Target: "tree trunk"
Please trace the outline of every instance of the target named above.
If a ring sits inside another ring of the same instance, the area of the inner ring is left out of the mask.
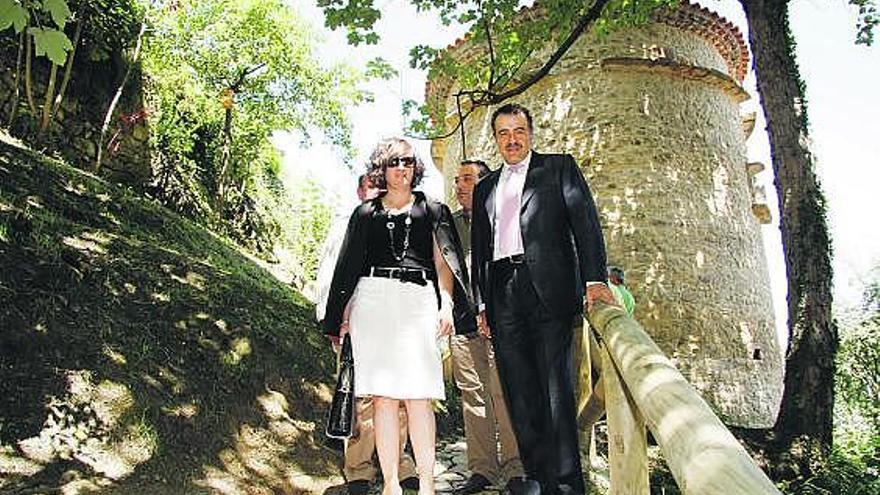
[[[788,306],[790,338],[786,356],[784,391],[781,408],[774,430],[770,454],[778,474],[785,478],[808,475],[829,453],[832,441],[835,359],[838,341],[836,326],[831,315],[832,270],[830,261],[831,249],[825,214],[825,201],[815,174],[809,140],[804,89],[794,55],[794,45],[788,22],[788,6],[784,0],[741,0],[749,25],[749,42],[753,53],[759,93],[768,126],[772,164],[781,215],[780,224],[788,281]]]
[[[41,134],[46,131],[51,123],[52,111],[52,98],[54,95],[58,69],[59,66],[51,63],[49,78],[46,89],[39,130]]]
[[[31,115],[37,119],[38,111],[34,98],[33,93],[33,78],[32,74],[33,54],[33,35],[27,34],[25,38],[25,91],[27,100]],[[29,22],[26,29],[30,27]]]
[[[232,119],[233,115],[231,107],[225,109],[225,115],[223,133],[223,145],[221,155],[220,166],[217,176],[218,185],[217,189],[218,211],[222,212],[225,207],[226,203],[230,180],[227,176],[229,175],[232,147]]]
[[[75,29],[74,37],[72,42],[73,48],[69,54],[61,84],[58,93],[55,97],[51,112],[52,118],[56,115],[62,103],[68,85],[71,77],[74,61],[81,36],[83,24],[86,22],[82,17],[81,11],[77,16],[77,25]]]
[[[105,138],[114,112],[132,72],[134,66],[138,63],[141,51],[143,38],[147,27],[146,17],[141,25],[137,38],[136,45],[131,60],[121,81],[108,107],[102,126],[97,145],[97,151],[94,169],[95,173],[99,173],[102,165]]]
[[[21,84],[20,80],[22,75],[22,62],[25,49],[26,35],[27,34],[26,30],[22,30],[19,39],[19,45],[17,53],[16,67],[13,80],[14,82],[14,90],[11,108],[7,126],[11,128],[17,116],[19,101],[20,103],[20,88]]]

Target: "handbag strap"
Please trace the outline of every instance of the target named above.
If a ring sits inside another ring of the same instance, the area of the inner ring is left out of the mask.
[[[353,363],[353,353],[350,334],[347,333],[344,337],[343,340],[340,358],[340,362]]]

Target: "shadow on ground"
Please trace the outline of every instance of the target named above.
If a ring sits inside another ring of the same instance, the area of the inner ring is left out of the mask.
[[[339,480],[339,457],[320,447],[320,426],[328,397],[334,361],[324,339],[313,325],[311,305],[292,289],[278,282],[230,243],[132,193],[8,143],[0,142],[0,435],[0,494],[65,489],[64,493],[267,493],[319,493]]]

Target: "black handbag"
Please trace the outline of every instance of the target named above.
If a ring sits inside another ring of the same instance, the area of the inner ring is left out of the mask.
[[[343,340],[336,386],[328,415],[326,429],[326,436],[334,438],[351,438],[356,435],[356,424],[354,382],[354,370],[353,355],[350,336],[346,334]]]

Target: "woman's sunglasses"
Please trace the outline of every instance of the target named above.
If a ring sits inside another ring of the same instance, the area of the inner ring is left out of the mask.
[[[388,167],[392,168],[396,168],[402,165],[406,168],[413,168],[416,163],[416,158],[413,156],[404,156],[402,157],[395,157],[390,159],[388,163]]]

